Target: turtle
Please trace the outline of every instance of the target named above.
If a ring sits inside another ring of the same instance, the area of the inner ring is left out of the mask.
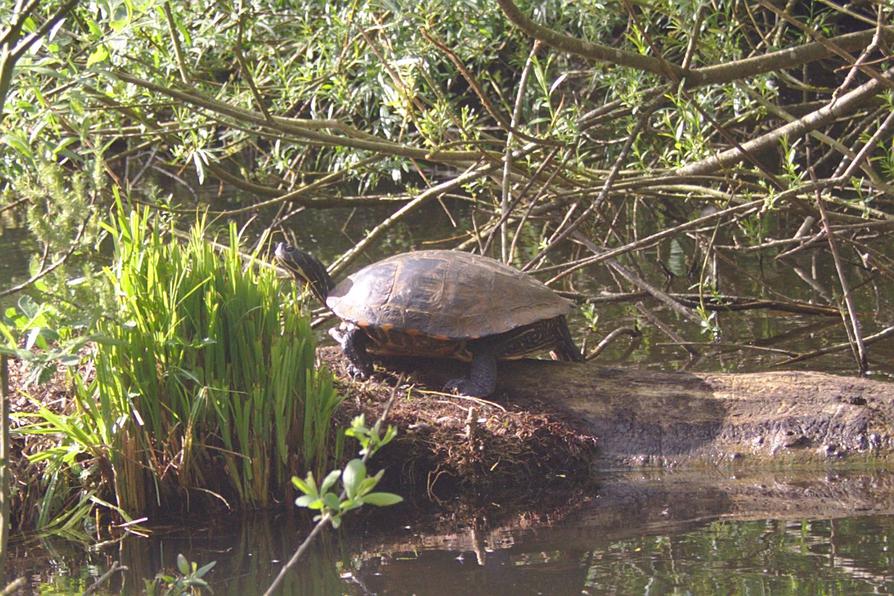
[[[566,319],[574,304],[525,273],[488,257],[456,250],[421,250],[401,253],[371,264],[352,274],[336,285],[323,264],[315,256],[281,242],[275,247],[275,258],[285,267],[343,322],[329,333],[340,345],[349,363],[348,372],[353,378],[367,379],[373,372],[372,354],[444,357],[471,362],[469,377],[450,380],[444,390],[474,397],[487,397],[495,391],[498,359],[516,359],[540,350],[551,349],[557,358],[568,361],[582,361],[583,357],[572,339]]]

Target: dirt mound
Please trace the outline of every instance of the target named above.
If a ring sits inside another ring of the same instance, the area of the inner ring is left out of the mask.
[[[340,390],[347,398],[337,414],[341,424],[348,424],[353,416],[363,413],[369,423],[378,418],[393,391],[398,391],[386,422],[398,428],[399,432],[393,443],[376,455],[374,466],[399,470],[399,486],[405,490],[410,487],[425,490],[430,497],[437,498],[459,494],[494,494],[538,489],[588,478],[596,444],[595,437],[577,432],[565,423],[529,403],[508,403],[463,397],[432,391],[412,376],[389,372],[394,368],[400,369],[400,361],[389,361],[387,370],[381,369],[369,380],[362,382],[347,381],[346,361],[337,349],[324,348],[318,351],[321,361],[336,373]],[[457,368],[452,362],[444,362],[445,374]],[[386,474],[389,484],[397,482],[393,475]]]

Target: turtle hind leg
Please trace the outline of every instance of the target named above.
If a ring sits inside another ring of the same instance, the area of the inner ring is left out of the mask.
[[[555,329],[555,342],[553,352],[557,355],[559,360],[578,362],[583,362],[585,359],[580,350],[574,342],[565,317],[563,316],[557,318]]]
[[[447,392],[451,392],[470,397],[484,398],[492,394],[496,388],[497,372],[497,361],[496,350],[491,346],[472,350],[473,356],[469,378],[460,378],[449,380],[443,389]]]
[[[372,360],[366,349],[371,341],[365,332],[356,326],[344,323],[337,327],[330,329],[329,333],[340,345],[344,354],[349,361],[348,372],[353,379],[367,379],[372,375],[373,369]]]

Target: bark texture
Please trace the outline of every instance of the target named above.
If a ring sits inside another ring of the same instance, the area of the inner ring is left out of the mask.
[[[716,464],[724,461],[748,463],[816,463],[858,458],[863,461],[887,461],[894,452],[894,383],[805,371],[785,371],[742,374],[721,373],[665,372],[631,368],[610,368],[593,364],[527,360],[500,363],[497,393],[492,398],[495,402],[558,418],[575,430],[599,439],[595,467],[603,469],[650,465],[666,466]],[[387,362],[389,368],[416,369],[429,387],[439,387],[441,380],[456,374],[460,365],[451,362],[416,360]]]

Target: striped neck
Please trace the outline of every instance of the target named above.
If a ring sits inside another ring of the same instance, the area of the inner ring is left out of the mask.
[[[275,256],[298,280],[307,284],[314,295],[322,304],[326,305],[326,299],[335,285],[325,266],[317,258],[310,254],[280,242],[276,247]]]

